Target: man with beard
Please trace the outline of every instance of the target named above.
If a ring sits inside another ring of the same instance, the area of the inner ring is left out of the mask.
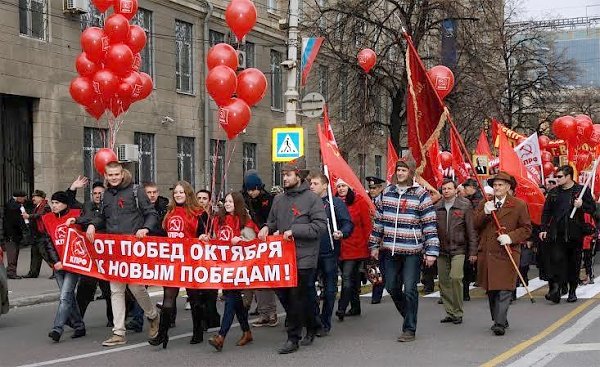
[[[566,165],[559,168],[556,174],[557,186],[548,193],[542,214],[542,227],[539,237],[544,243],[545,270],[549,285],[549,292],[546,296],[546,299],[559,304],[561,295],[560,284],[568,283],[569,288],[567,302],[577,302],[576,291],[578,283],[582,252],[583,237],[593,233],[591,226],[587,225],[584,217],[586,213],[591,215],[595,214],[595,204],[589,190],[585,191],[583,198],[578,199],[583,187],[573,181],[574,172],[572,167]],[[577,208],[574,217],[570,218],[573,208]]]
[[[402,333],[396,341],[401,342],[414,341],[417,326],[418,296],[417,286],[421,270],[421,264],[424,260],[427,267],[433,266],[439,253],[439,240],[437,234],[437,219],[429,191],[414,181],[415,173],[415,160],[410,156],[400,159],[396,164],[396,174],[392,179],[392,183],[384,190],[381,202],[377,206],[373,228],[369,241],[372,259],[378,259],[381,251],[385,267],[386,288],[392,299],[398,311],[404,318]]]
[[[284,164],[282,168],[284,188],[285,192],[275,197],[266,225],[259,231],[258,238],[264,241],[269,234],[281,234],[287,240],[294,240],[296,248],[298,282],[296,287],[283,289],[278,295],[287,312],[288,322],[286,343],[277,351],[281,354],[293,353],[298,350],[300,339],[303,346],[311,345],[318,330],[319,324],[311,307],[314,303],[309,298],[310,294],[309,285],[314,284],[319,252],[321,235],[327,231],[327,218],[321,198],[311,191],[305,179],[307,173],[305,158],[301,157]],[[302,340],[302,332],[304,326],[307,331],[306,336]]]

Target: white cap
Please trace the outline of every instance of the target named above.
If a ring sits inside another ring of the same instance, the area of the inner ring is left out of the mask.
[[[350,185],[341,178],[338,178],[336,182],[336,185],[335,186],[337,187],[341,185],[345,185],[349,187],[351,187]]]

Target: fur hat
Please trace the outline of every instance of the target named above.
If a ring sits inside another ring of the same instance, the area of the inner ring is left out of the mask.
[[[282,171],[294,171],[298,172],[305,171],[306,169],[306,160],[304,156],[295,159],[284,163],[281,168]]]

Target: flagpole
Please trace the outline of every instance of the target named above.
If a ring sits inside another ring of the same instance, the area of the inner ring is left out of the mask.
[[[591,174],[587,177],[586,182],[583,188],[578,197],[578,200],[581,200],[590,184],[590,183],[595,175],[598,165],[600,161],[600,157],[599,157],[595,160]],[[577,210],[577,207],[573,207],[573,208],[570,215],[570,219],[574,219],[573,218]]]
[[[333,228],[335,233],[338,231],[337,220],[335,214],[334,206],[333,201],[333,196],[331,188],[331,181],[329,173],[328,166],[324,164],[324,173],[327,178],[328,178],[329,182],[327,186],[327,193],[330,205],[329,205]]]

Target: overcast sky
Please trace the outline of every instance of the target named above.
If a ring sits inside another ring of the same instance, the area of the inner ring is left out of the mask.
[[[559,17],[560,18],[566,18],[586,16],[586,9],[587,11],[587,16],[600,16],[600,0],[526,0],[522,0],[522,5],[526,12],[526,17],[530,17],[546,19]]]

